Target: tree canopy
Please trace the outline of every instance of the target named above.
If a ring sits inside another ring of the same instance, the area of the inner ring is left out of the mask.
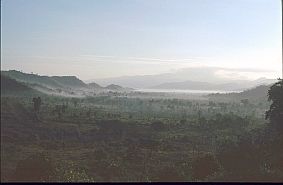
[[[279,81],[272,85],[269,90],[268,93],[268,100],[273,102],[272,103],[270,106],[270,108],[266,113],[266,119],[269,119],[272,125],[276,127],[274,128],[278,128],[282,129],[283,127],[283,87],[283,80],[281,79],[279,79]]]

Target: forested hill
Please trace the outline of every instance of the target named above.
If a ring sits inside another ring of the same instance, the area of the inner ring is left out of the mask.
[[[120,91],[129,90],[130,91],[134,89],[130,88],[125,88],[118,85],[112,84],[109,85],[104,88],[114,91]]]
[[[17,96],[34,95],[40,95],[41,93],[29,87],[23,83],[17,81],[1,74],[1,96],[5,96],[7,95],[11,96],[12,95]]]
[[[8,76],[11,78],[21,82],[29,83],[30,84],[36,84],[43,85],[48,87],[59,88],[68,87],[70,88],[85,87],[87,86],[84,82],[78,79],[77,77],[73,76],[51,76],[53,77],[46,76],[42,76],[35,74],[31,74],[23,73],[19,71],[13,70],[9,70],[11,71],[1,71],[1,74]]]
[[[267,94],[270,87],[270,85],[261,85],[254,88],[250,89],[249,89],[239,93],[235,93],[219,94],[219,93],[207,95],[212,100],[221,100],[219,99],[228,100],[232,100],[239,101],[245,99],[247,99],[255,101],[266,101],[267,99]]]
[[[19,82],[24,84],[28,87],[35,89],[43,93],[60,95],[77,96],[77,95],[82,96],[86,94],[86,93],[90,93],[98,91],[129,91],[133,89],[118,86],[113,84],[106,87],[103,87],[98,84],[94,83],[87,84],[82,81],[75,76],[43,76],[36,74],[29,74],[14,70],[8,71],[1,71],[1,76],[6,76],[7,78],[15,80],[15,82]]]
[[[89,88],[98,89],[103,89],[103,87],[98,84],[94,82],[88,84]]]
[[[61,84],[65,86],[74,87],[87,87],[87,85],[82,81],[76,77],[74,76],[54,76],[50,77],[50,78]]]

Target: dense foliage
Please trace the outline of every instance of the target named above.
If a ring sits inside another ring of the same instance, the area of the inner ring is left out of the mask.
[[[7,96],[1,98],[1,181],[30,181],[91,182],[168,181],[283,181],[282,156],[283,148],[278,137],[273,137],[273,131],[268,129],[264,116],[266,110],[271,105],[267,102],[260,102],[244,98],[239,101],[214,101],[207,99],[192,99],[131,97],[110,95],[81,98],[68,98],[52,96],[41,96],[41,104],[39,113],[34,112],[32,96],[17,97]],[[282,80],[272,86],[269,92],[269,99],[273,101],[267,115],[271,122],[282,123],[279,116],[282,111]]]
[[[271,101],[272,101],[272,103],[269,110],[266,113],[266,118],[270,119],[270,120],[272,124],[276,129],[280,129],[282,132],[283,126],[283,81],[282,79],[280,80],[279,78],[279,81],[273,85],[271,87],[269,91],[268,92],[268,100]]]

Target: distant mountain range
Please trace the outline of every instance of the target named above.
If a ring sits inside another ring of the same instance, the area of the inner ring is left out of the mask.
[[[113,92],[129,92],[134,89],[129,88],[125,88],[118,85],[111,84],[105,87],[101,86],[94,82],[87,84],[82,81],[74,76],[43,76],[32,74],[22,73],[22,72],[11,70],[13,71],[1,71],[1,96],[28,96],[32,95],[34,96],[46,94],[50,94],[62,96],[91,96],[95,93],[106,92],[112,91]],[[239,101],[243,99],[255,100],[259,102],[266,102],[267,98],[267,92],[271,85],[270,84],[270,80],[262,78],[255,81],[251,81],[249,85],[253,84],[268,83],[269,85],[262,85],[255,87],[247,89],[239,93],[213,94],[206,95],[210,98],[208,99],[214,100],[229,101],[234,100]],[[217,84],[217,85],[210,83],[206,82],[184,81],[186,82],[169,83],[165,83],[153,88],[166,88],[166,89],[174,87],[175,88],[184,89],[188,87],[192,89],[196,89],[200,88],[208,90],[216,88],[222,89],[225,88],[229,89],[236,86],[232,83]]]
[[[260,78],[256,80],[248,80],[243,78],[239,80],[219,75],[219,72],[228,71],[232,74],[238,70],[234,69],[231,69],[212,67],[197,67],[193,68],[189,68],[185,69],[172,73],[167,73],[155,75],[124,76],[115,78],[97,79],[95,81],[100,84],[105,85],[112,84],[112,83],[123,86],[140,89],[158,89],[197,90],[216,90],[235,91],[242,90],[254,87],[260,85],[265,85],[273,83],[277,80],[275,79]],[[249,71],[250,69],[243,70]],[[89,80],[90,82],[93,80]]]
[[[29,74],[14,70],[8,71],[1,71],[1,83],[3,80],[4,84],[3,88],[5,91],[9,90],[13,90],[10,88],[18,88],[24,90],[35,90],[40,92],[50,94],[65,95],[76,96],[74,95],[83,96],[90,94],[99,92],[116,91],[122,92],[125,91],[130,91],[134,89],[121,87],[122,86],[112,84],[105,87],[103,87],[98,84],[93,82],[88,84],[85,83],[81,80],[74,76],[42,76],[35,74]],[[2,82],[1,85],[2,88]]]
[[[118,85],[112,84],[108,85],[105,87],[103,87],[98,84],[94,82],[90,83],[88,83],[88,88],[94,89],[97,90],[104,90],[119,91],[130,91],[134,90],[133,88],[129,88],[120,86]]]
[[[274,82],[273,80],[263,79],[259,79],[262,81],[257,80],[253,81],[235,81],[230,83],[216,84],[205,82],[188,81],[180,82],[165,83],[155,86],[150,87],[150,88],[155,89],[171,89],[190,90],[215,90],[234,91],[240,91],[253,87],[260,85],[265,84],[265,85],[270,84]]]

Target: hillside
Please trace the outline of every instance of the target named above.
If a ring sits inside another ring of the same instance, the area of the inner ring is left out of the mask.
[[[212,100],[234,100],[238,101],[244,99],[248,99],[254,101],[266,101],[267,99],[267,93],[270,87],[271,86],[265,85],[261,85],[254,88],[249,89],[239,93],[235,93],[219,94],[219,93],[207,95]]]
[[[105,88],[109,90],[119,90],[117,91],[122,90],[123,90],[123,87],[122,87],[118,85],[112,84],[105,87]]]
[[[20,82],[20,84],[25,84],[26,87],[43,93],[48,94],[63,96],[84,96],[90,93],[91,95],[95,91],[128,91],[132,89],[122,87],[114,84],[110,85],[106,87],[103,87],[98,84],[93,82],[94,83],[87,84],[82,81],[75,76],[42,76],[35,74],[29,74],[14,70],[8,71],[1,71],[1,75],[5,75],[8,78],[13,80],[8,88],[13,88],[12,83]],[[19,85],[15,85],[15,88],[19,88]],[[7,88],[3,86],[4,89]]]
[[[74,87],[78,88],[87,87],[87,84],[86,84],[82,81],[76,77],[74,76],[53,76],[49,78],[56,80],[55,81],[63,86],[67,87],[71,87],[75,88]]]
[[[1,74],[8,76],[11,78],[16,80],[20,82],[23,82],[31,84],[37,84],[44,85],[48,87],[60,88],[64,87],[57,82],[57,81],[47,76],[43,76],[32,74],[23,73],[19,71],[13,70],[9,70],[11,71],[1,71]]]
[[[89,88],[94,89],[103,89],[103,87],[98,84],[94,82],[87,84]]]
[[[105,87],[106,90],[115,91],[130,91],[135,90],[133,88],[129,88],[120,86],[119,85],[111,84]]]
[[[41,94],[41,93],[31,88],[24,84],[17,81],[6,76],[1,74],[1,96],[20,96],[33,95],[37,95]]]
[[[47,87],[58,88],[75,88],[86,87],[87,85],[76,77],[74,76],[50,76],[52,77],[46,76],[39,76],[41,75],[23,73],[19,71],[13,70],[9,70],[11,71],[1,71],[1,73],[14,79],[18,81],[27,83],[32,84],[36,84],[43,85]]]

